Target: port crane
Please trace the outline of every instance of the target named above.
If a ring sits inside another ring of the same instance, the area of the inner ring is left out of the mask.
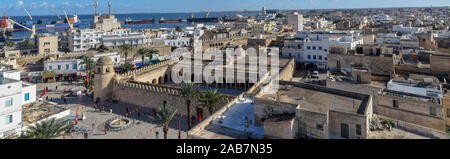
[[[73,27],[73,24],[71,23],[65,10],[64,9],[64,13],[68,24],[69,24],[69,27],[72,31]]]
[[[61,19],[61,17],[53,10],[51,11],[57,16],[60,21]]]
[[[24,6],[23,8],[29,17],[31,21],[32,20],[32,16],[30,14],[26,9]]]
[[[30,35],[30,39],[33,39],[36,33],[36,29],[34,24],[33,24],[31,29],[17,22],[16,22],[10,18],[10,21],[17,25],[18,25],[22,27],[27,30],[31,31],[33,33]]]

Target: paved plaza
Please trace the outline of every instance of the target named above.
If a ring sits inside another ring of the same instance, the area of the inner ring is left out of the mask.
[[[95,105],[91,97],[84,94],[80,97],[65,97],[68,104],[65,104],[62,96],[68,94],[63,92],[65,88],[67,92],[70,88],[74,92],[86,90],[81,83],[68,84],[67,82],[57,82],[53,83],[41,83],[37,84],[37,96],[40,96],[44,88],[48,87],[48,93],[42,98],[46,99],[48,95],[48,100],[57,104],[64,108],[71,109],[71,115],[65,118],[75,117],[78,108],[79,119],[83,114],[86,116],[86,120],[79,120],[77,126],[78,127],[89,132],[88,139],[150,139],[163,138],[163,131],[155,117],[151,119],[147,116],[154,116],[154,111],[145,107],[142,108],[138,106],[129,105],[124,103],[115,103],[107,102],[98,104],[99,106]],[[127,114],[127,110],[132,114],[126,116],[135,121],[134,125],[127,129],[116,132],[108,131],[105,136],[104,125],[107,120],[115,117],[124,116]],[[171,122],[168,135],[168,139],[178,139],[178,127],[180,121],[181,133],[181,138],[183,139],[187,138],[187,121],[178,115]],[[83,139],[84,137],[83,133],[79,132],[77,133],[73,133],[69,136],[65,136],[66,139]],[[104,110],[95,109],[102,107]],[[194,127],[198,122],[193,122]],[[155,135],[157,131],[159,135]]]

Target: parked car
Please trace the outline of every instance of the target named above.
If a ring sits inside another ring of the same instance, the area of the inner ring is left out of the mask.
[[[317,71],[313,71],[311,78],[314,78],[319,79],[319,72]]]

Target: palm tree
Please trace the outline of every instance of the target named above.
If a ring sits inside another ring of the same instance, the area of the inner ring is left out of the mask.
[[[157,113],[157,117],[158,117],[162,124],[164,135],[164,139],[167,139],[167,134],[169,129],[169,125],[175,115],[177,111],[178,110],[174,107],[168,104],[166,105],[162,105],[164,106],[160,107]],[[151,116],[148,117],[153,120],[155,119]]]
[[[125,72],[131,71],[134,67],[134,65],[129,62],[125,62],[122,66],[122,70]]]
[[[145,48],[140,48],[142,49],[139,49],[137,53],[139,54],[137,55],[140,55],[142,59],[142,65],[146,64],[145,63],[145,56],[147,56],[149,51],[149,50]]]
[[[132,49],[134,49],[132,45],[128,44],[123,44],[120,49],[121,49],[121,50],[125,55],[125,60],[128,60],[128,53],[132,51],[134,50]]]
[[[24,134],[23,138],[28,139],[49,139],[54,138],[67,133],[73,126],[72,124],[68,124],[67,122],[60,119],[51,118],[51,119],[43,121],[39,123],[38,123],[34,126],[30,126],[29,128]]]
[[[4,43],[6,46],[11,47],[15,45],[15,42],[14,41],[6,40]]]
[[[202,101],[206,107],[208,107],[210,114],[212,115],[218,104],[222,103],[226,100],[225,99],[217,90],[218,89],[213,89],[215,90],[208,90],[203,93],[201,99],[200,97],[200,101]]]
[[[31,41],[27,39],[28,40],[24,40],[21,44],[22,47],[32,47],[34,45]]]
[[[199,88],[198,86],[192,83],[186,83],[188,84],[184,84],[181,88],[181,95],[186,98],[187,111],[188,125],[188,129],[192,128],[191,127],[190,112],[190,106],[192,102],[192,100],[194,100],[198,99],[199,95],[200,95]]]
[[[149,56],[150,62],[150,64],[152,60],[154,55],[159,55],[159,51],[153,48],[152,48],[148,50],[147,55]]]
[[[95,63],[90,56],[86,54],[82,58],[83,62],[79,63],[85,65],[85,69],[86,75],[90,77],[91,73],[94,71]],[[87,81],[85,81],[85,85],[86,89],[90,89],[92,87],[93,83],[93,80],[91,83],[91,78],[89,78],[89,86],[87,85]]]

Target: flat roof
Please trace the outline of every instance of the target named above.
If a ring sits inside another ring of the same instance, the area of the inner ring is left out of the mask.
[[[42,101],[38,101],[31,103],[23,105],[22,106],[22,122],[24,126],[34,123],[46,118],[64,111],[68,109],[63,108],[51,103]]]
[[[310,111],[325,114],[330,110],[354,114],[364,114],[367,106],[368,99],[368,95],[359,94],[345,91],[328,88],[321,86],[300,83],[286,82],[280,81],[280,88],[276,94],[267,94],[260,96],[263,98],[270,99],[276,99],[281,102],[294,104],[298,104],[300,109],[304,109]]]

